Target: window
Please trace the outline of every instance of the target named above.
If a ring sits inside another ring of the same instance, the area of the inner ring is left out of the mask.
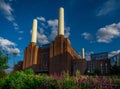
[[[48,54],[43,54],[42,63],[42,68],[43,70],[47,70],[48,68],[48,64],[49,58]]]
[[[77,70],[77,64],[73,64],[73,74],[75,74]]]
[[[108,72],[108,67],[107,63],[105,64],[106,70],[106,75]]]
[[[92,73],[93,73],[94,67],[94,63],[93,62],[89,62],[88,67],[89,71]]]

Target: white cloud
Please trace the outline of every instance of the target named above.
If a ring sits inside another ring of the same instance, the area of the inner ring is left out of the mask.
[[[119,23],[115,23],[108,25],[106,25],[106,26],[99,29],[96,34],[97,42],[100,43],[108,43],[112,42],[113,39],[120,37],[120,21]],[[82,33],[81,35],[85,38],[83,39],[90,40],[91,43],[94,43],[96,41],[93,41],[93,37],[90,33],[86,32]]]
[[[14,27],[14,29],[17,29],[15,30],[19,29],[18,25],[15,21],[15,19],[12,13],[13,13],[13,9],[10,5],[10,4],[5,2],[5,0],[0,0],[0,9],[4,16],[8,21],[12,22],[12,23]]]
[[[85,59],[87,60],[91,60],[91,54],[95,53],[92,51],[90,52],[85,52]]]
[[[11,22],[15,20],[14,17],[10,16],[6,16],[5,18],[9,21]]]
[[[13,25],[13,26],[18,27],[18,24],[14,22]]]
[[[35,19],[45,22],[47,20],[45,18],[41,16],[42,17],[38,17]]]
[[[40,28],[40,30],[37,34],[38,43],[39,42],[42,44],[48,44],[49,42],[47,37],[44,33],[44,29],[42,28]]]
[[[52,20],[48,20],[47,23],[48,21],[48,26],[51,27],[51,33],[49,37],[50,37],[50,40],[54,40],[58,33],[58,20],[56,19]]]
[[[19,27],[17,23],[15,22],[13,22],[13,25],[15,30],[19,29]]]
[[[41,42],[39,43],[44,44],[49,43],[49,42],[54,40],[58,33],[58,19],[54,19],[46,20],[45,17],[37,17],[38,20],[43,21],[39,23],[41,23],[40,33],[39,31],[38,34],[38,42]],[[70,35],[70,27],[66,26],[65,27],[65,37],[69,37]],[[47,32],[47,29],[50,29],[50,32]],[[44,34],[44,28],[46,32],[45,32]],[[46,33],[47,33],[47,35],[45,34]]]
[[[58,26],[58,19],[53,19],[55,20],[49,20],[47,21],[49,26],[55,27]]]
[[[9,53],[15,55],[19,55],[20,51],[18,48],[13,48],[5,47],[7,48],[3,50],[5,50]]]
[[[115,50],[117,51],[113,51],[109,53],[109,58],[119,53],[120,53],[120,50]]]
[[[30,31],[30,34],[32,34],[32,28]]]
[[[44,28],[48,28],[48,27],[45,23],[41,23],[41,26]]]
[[[5,39],[1,37],[0,38],[0,47],[1,49],[6,51],[11,54],[15,53],[18,54],[20,53],[20,50],[18,48],[14,48],[17,46],[16,45],[14,42],[7,40],[9,39]]]
[[[17,32],[23,34],[25,32],[21,30],[22,31],[19,31]]]
[[[105,27],[99,29],[97,33],[97,42],[108,43],[109,43],[113,40],[112,39],[120,37],[120,23],[115,24],[114,22],[113,24],[105,26]]]
[[[9,3],[5,3],[4,0],[0,0],[0,8],[6,16],[6,19],[10,20],[8,21],[13,21],[14,19],[12,15],[13,10],[10,5]]]
[[[1,37],[0,38],[0,46],[4,47],[5,46],[12,46],[10,45],[15,46],[16,46],[16,44],[8,40]]]
[[[10,5],[10,4],[5,2],[4,0],[0,0],[0,10],[2,10],[3,14],[4,14],[6,19],[10,21],[13,21],[14,19],[13,15],[12,14],[13,10]]]
[[[51,28],[51,32],[50,37],[51,40],[54,40],[58,33],[58,19],[53,19],[55,20],[48,20],[47,23],[48,21],[48,26],[52,27]],[[65,37],[67,37],[67,39],[70,35],[70,27],[66,26],[65,27]]]
[[[120,53],[120,50],[116,50],[118,51],[112,51],[111,53],[117,54]]]
[[[70,27],[65,27],[65,36],[67,39],[70,35]]]
[[[84,38],[84,39],[88,40],[92,40],[93,38],[91,34],[87,32],[85,32],[81,34]]]
[[[19,36],[18,40],[22,40],[24,38],[20,37]]]
[[[12,51],[12,52],[14,55],[18,55],[20,52],[21,51],[17,48],[13,48]]]
[[[97,15],[97,16],[106,15],[113,11],[114,11],[119,8],[120,2],[119,0],[108,0],[104,3],[103,4],[101,8],[99,8]]]

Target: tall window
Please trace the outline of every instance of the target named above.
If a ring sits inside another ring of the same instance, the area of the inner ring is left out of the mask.
[[[74,76],[77,70],[77,64],[73,64],[73,72]]]
[[[88,67],[89,71],[92,73],[93,73],[94,67],[94,63],[93,62],[89,62]]]
[[[48,68],[48,64],[49,58],[48,54],[43,54],[42,64],[42,68],[46,70]]]
[[[106,70],[106,75],[108,72],[108,67],[107,63],[105,64]]]

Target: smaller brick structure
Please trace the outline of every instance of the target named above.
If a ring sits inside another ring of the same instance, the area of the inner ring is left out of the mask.
[[[103,59],[99,60],[93,60],[87,61],[87,69],[88,69],[90,73],[94,73],[95,68],[96,69],[99,69],[100,70],[100,74],[103,75],[109,75],[111,66],[110,65],[110,60],[108,59]]]
[[[19,61],[18,63],[14,65],[14,70],[12,71],[21,71],[23,68],[23,61]]]

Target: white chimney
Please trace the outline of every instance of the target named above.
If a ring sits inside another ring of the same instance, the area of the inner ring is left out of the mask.
[[[37,39],[37,20],[35,19],[33,20],[32,31],[32,35],[31,42],[32,42],[36,43]]]
[[[84,48],[82,48],[82,59],[85,59]]]
[[[58,35],[64,35],[64,8],[61,7],[59,10],[59,14],[58,27]]]

